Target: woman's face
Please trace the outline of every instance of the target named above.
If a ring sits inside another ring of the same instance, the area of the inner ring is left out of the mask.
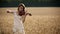
[[[23,11],[23,6],[20,6],[19,9],[19,11]]]
[[[20,6],[18,12],[19,15],[21,16],[25,14],[24,7],[22,6]]]

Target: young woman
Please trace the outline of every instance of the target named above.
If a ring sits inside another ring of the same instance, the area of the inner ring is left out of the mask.
[[[13,13],[14,15],[14,25],[13,30],[14,34],[25,34],[24,28],[23,24],[27,15],[31,16],[31,14],[29,12],[28,14],[26,10],[25,12],[25,6],[22,2],[20,5],[19,3],[18,10],[19,11],[13,11],[7,10],[7,13]]]

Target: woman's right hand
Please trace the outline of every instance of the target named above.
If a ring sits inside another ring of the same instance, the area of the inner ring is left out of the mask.
[[[9,11],[6,12],[9,13]]]
[[[10,13],[12,11],[8,9],[7,8],[7,13]]]

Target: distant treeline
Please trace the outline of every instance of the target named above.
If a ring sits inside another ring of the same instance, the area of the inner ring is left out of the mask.
[[[60,7],[60,0],[59,1],[57,0],[0,0],[0,7],[17,7],[19,3],[23,3],[27,6],[25,7]]]

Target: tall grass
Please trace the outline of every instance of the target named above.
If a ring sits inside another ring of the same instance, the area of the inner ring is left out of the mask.
[[[38,15],[38,14],[35,15],[35,14],[33,14],[34,12],[31,12],[32,13],[32,16],[27,16],[25,20],[25,23],[23,23],[24,25],[25,32],[26,34],[60,34],[60,16],[59,15]],[[14,17],[13,17],[13,14],[6,13],[6,10],[7,8],[0,8],[0,34],[13,34],[12,28],[13,28],[13,24],[14,22],[13,21],[14,21]],[[41,8],[35,9],[35,8],[32,8],[29,10],[29,8],[27,8],[28,9],[28,11],[35,11],[36,10],[36,11],[39,11],[40,10],[40,11],[43,11]],[[16,8],[10,8],[11,10],[15,10]],[[51,10],[52,11],[52,9],[46,9],[46,11],[48,11]],[[35,10],[32,10],[32,9],[35,9]],[[45,8],[44,11],[45,11]],[[40,9],[41,9],[41,10]],[[54,10],[53,10],[54,11]]]

